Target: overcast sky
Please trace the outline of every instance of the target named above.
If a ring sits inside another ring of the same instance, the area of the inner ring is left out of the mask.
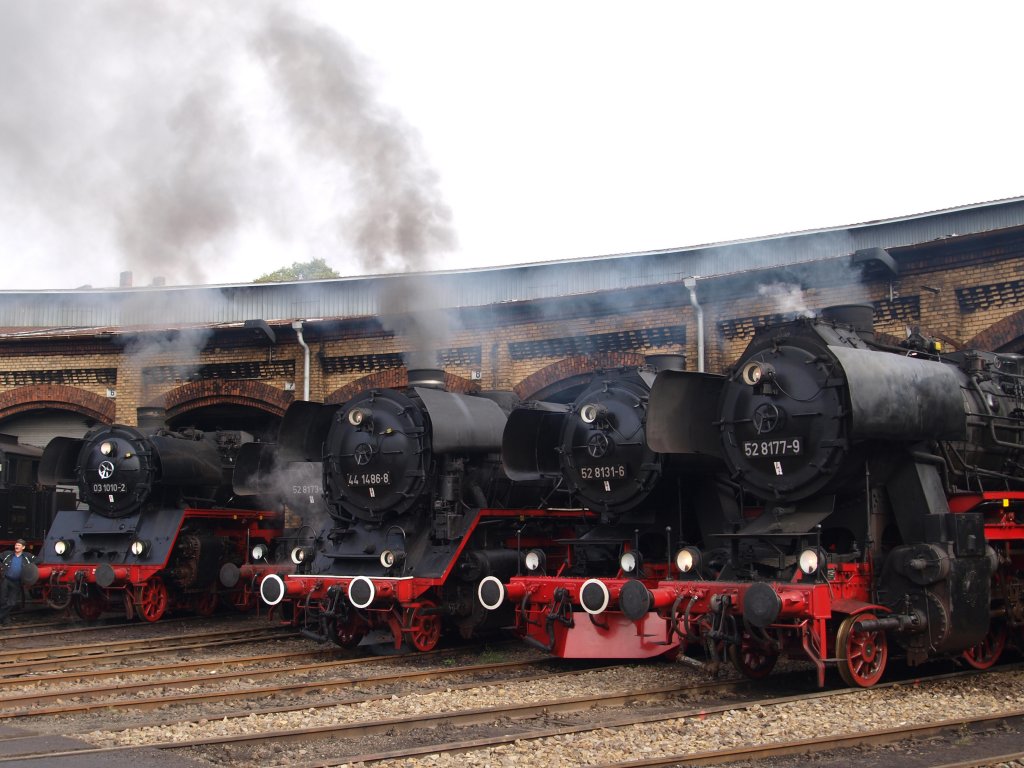
[[[664,249],[857,223],[1024,195],[1024,163],[1018,108],[1019,36],[1024,14],[1017,3],[837,3],[531,2],[356,2],[71,0],[0,0],[0,242],[4,290],[117,286],[120,272],[131,269],[137,286],[163,275],[169,284],[242,283],[295,261],[323,258],[342,275],[464,268]]]

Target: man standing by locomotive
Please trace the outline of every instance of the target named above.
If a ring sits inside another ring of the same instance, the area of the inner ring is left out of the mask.
[[[19,605],[22,599],[22,580],[25,566],[33,563],[35,559],[31,553],[25,551],[26,542],[22,538],[15,542],[13,550],[9,550],[0,555],[0,603],[0,625],[10,625],[10,612],[15,606]]]

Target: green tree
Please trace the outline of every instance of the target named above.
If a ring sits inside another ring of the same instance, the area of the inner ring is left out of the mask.
[[[314,280],[336,278],[341,277],[335,270],[328,266],[322,257],[305,262],[295,262],[289,267],[284,267],[256,278],[253,282],[258,283]]]

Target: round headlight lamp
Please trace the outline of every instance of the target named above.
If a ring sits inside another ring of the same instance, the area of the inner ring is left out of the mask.
[[[150,544],[147,540],[136,539],[131,541],[130,548],[131,554],[137,557],[139,557],[147,553],[150,548]]]
[[[354,408],[347,414],[347,419],[350,425],[357,427],[361,425],[369,419],[369,412],[360,408]]]
[[[621,570],[626,573],[633,573],[638,572],[641,564],[641,557],[639,552],[635,551],[628,551],[621,554],[619,563]]]
[[[527,570],[533,573],[543,572],[546,564],[546,556],[543,550],[534,549],[528,551],[524,559],[524,564]]]
[[[677,552],[675,556],[675,564],[677,569],[682,573],[698,572],[701,564],[701,555],[700,550],[695,547],[684,547]]]
[[[827,563],[827,558],[825,552],[819,548],[813,547],[803,550],[800,554],[798,560],[798,567],[803,574],[809,576],[814,575],[820,571]]]

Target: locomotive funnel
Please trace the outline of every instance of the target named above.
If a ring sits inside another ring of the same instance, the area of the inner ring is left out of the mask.
[[[821,319],[828,322],[849,325],[860,334],[865,334],[873,336],[874,332],[873,324],[874,312],[873,306],[869,304],[847,304],[845,305],[836,305],[823,308],[820,312]]]
[[[677,371],[681,371],[685,370],[685,355],[681,354],[651,354],[644,357],[645,364],[659,372],[668,370]]]
[[[412,368],[408,370],[408,383],[410,387],[425,387],[435,389],[445,389],[444,371],[438,369]]]
[[[137,408],[137,425],[140,430],[148,432],[163,428],[166,424],[167,413],[165,408],[161,406],[155,405],[153,406],[143,406]]]

